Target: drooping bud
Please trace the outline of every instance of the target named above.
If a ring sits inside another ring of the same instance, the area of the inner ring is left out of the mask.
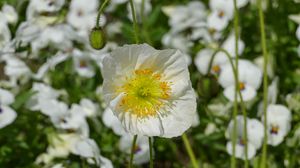
[[[90,43],[91,46],[95,49],[99,50],[103,48],[105,46],[106,42],[105,35],[101,27],[94,27],[91,32],[89,37]]]

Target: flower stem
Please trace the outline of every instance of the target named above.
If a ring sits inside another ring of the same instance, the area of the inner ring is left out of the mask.
[[[210,67],[213,65],[211,65],[214,59],[217,52],[223,52],[227,57],[232,68],[234,75],[235,82],[239,83],[238,74],[237,68],[236,68],[231,55],[225,49],[221,48],[217,48],[209,47],[210,48],[214,50],[216,50],[215,51],[210,62]],[[234,168],[236,167],[236,160],[234,156],[235,156],[235,147],[237,134],[236,130],[237,124],[236,118],[237,112],[237,107],[238,106],[234,107],[234,114],[233,112],[234,120],[233,118],[234,124],[234,128],[232,141],[233,147],[232,155],[231,160],[231,167]],[[239,88],[237,92],[240,99],[243,113],[244,117],[244,123],[245,123],[246,123],[246,117],[247,111],[246,113],[246,108],[241,92]],[[245,132],[244,137],[246,139],[245,144],[246,142],[245,150],[246,152],[247,144],[247,138],[248,140],[247,134],[245,131],[246,130],[247,132],[247,128],[245,124],[244,125],[244,132]],[[247,164],[245,162],[245,167],[248,166],[248,161]],[[245,154],[245,155],[247,159],[247,154]]]
[[[134,135],[132,143],[131,152],[130,156],[130,160],[128,168],[132,168],[132,167],[134,156],[135,147],[137,139],[137,135]]]
[[[153,168],[154,167],[153,162],[153,149],[152,144],[151,137],[148,137],[149,143],[150,159],[150,168]]]
[[[133,0],[129,0],[132,13],[133,25],[134,31],[135,41],[138,45],[139,41],[138,32],[139,31],[138,28],[137,22],[135,9],[134,7]]]
[[[96,20],[96,28],[97,28],[101,27],[99,26],[100,22],[100,17],[102,13],[104,8],[108,2],[110,0],[105,0],[100,7],[99,12],[98,10],[98,14]]]
[[[186,149],[191,160],[193,167],[194,168],[199,168],[198,164],[193,151],[190,144],[188,139],[185,133],[182,135],[182,138]]]
[[[260,28],[261,38],[261,43],[264,61],[263,68],[263,114],[264,122],[263,120],[264,128],[264,138],[262,150],[261,168],[265,168],[266,167],[267,149],[268,134],[267,133],[267,118],[266,114],[268,102],[267,103],[268,95],[268,82],[267,69],[268,57],[266,43],[265,27],[264,22],[264,17],[262,9],[262,1],[260,0],[258,0],[257,3],[259,15]]]

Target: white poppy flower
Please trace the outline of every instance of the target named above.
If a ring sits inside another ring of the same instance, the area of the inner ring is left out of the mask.
[[[2,128],[10,124],[16,119],[17,115],[17,114],[13,109],[9,107],[10,104],[14,102],[15,99],[13,94],[6,90],[0,88],[0,128]]]
[[[105,126],[112,129],[115,134],[121,136],[127,134],[122,125],[119,119],[114,115],[112,110],[110,108],[106,108],[104,112],[103,111],[102,120]]]
[[[18,15],[14,7],[10,5],[4,4],[2,7],[2,12],[5,17],[6,21],[9,23],[14,24],[16,23],[18,19]]]
[[[275,146],[279,145],[284,139],[284,138],[288,133],[290,129],[291,125],[291,122],[292,118],[290,110],[286,107],[282,105],[272,104],[268,106],[267,111],[267,120],[268,140],[268,144]],[[263,116],[262,118],[262,122],[264,120]]]
[[[95,71],[91,61],[92,61],[90,56],[89,53],[80,51],[81,50],[75,49],[73,53],[74,67],[76,71],[80,76],[89,78],[94,76],[95,75]]]
[[[134,150],[134,158],[133,163],[137,165],[143,164],[149,162],[150,158],[149,146],[148,137],[144,136],[138,136],[136,144]],[[128,154],[132,153],[131,152],[131,148],[133,137],[133,136],[128,134],[121,137],[119,146],[120,150]]]
[[[104,98],[106,102],[120,120],[125,129],[130,133],[135,134],[151,136],[172,137],[179,136],[191,126],[196,110],[196,99],[194,91],[192,88],[186,63],[181,52],[177,50],[168,49],[166,50],[156,50],[145,43],[140,45],[127,45],[118,48],[113,51],[110,56],[104,58],[103,63],[102,73],[104,81],[103,84],[103,90]]]
[[[239,85],[242,96],[244,101],[248,101],[252,99],[256,96],[256,90],[260,87],[262,79],[262,73],[260,69],[255,65],[249,61],[245,60],[240,60],[238,66],[239,71],[238,75],[239,79]],[[224,92],[225,97],[229,99],[230,101],[234,101],[235,87],[235,81],[233,71],[231,65],[232,64],[226,63],[228,64],[224,65],[220,74],[218,80],[222,87],[225,89]],[[240,99],[238,96],[238,101],[240,101]]]
[[[239,115],[240,116],[237,116],[237,133],[235,149],[235,155],[236,157],[241,159],[245,159],[245,147],[246,143],[244,142],[247,142],[248,151],[247,155],[249,159],[253,158],[256,154],[256,150],[260,148],[262,144],[264,134],[263,129],[264,131],[263,125],[261,122],[255,119],[248,119],[247,117],[247,141],[244,137],[245,133],[244,132],[244,120],[243,116]],[[228,127],[226,132],[226,136],[229,140],[226,145],[227,151],[231,156],[233,153],[232,138],[233,140],[234,125],[233,120],[231,120]]]
[[[145,16],[146,16],[151,12],[152,8],[150,1],[151,0],[144,0],[144,10],[143,12],[145,13],[142,13],[142,8],[142,4],[143,0],[133,0],[133,4],[135,9],[136,17],[137,21],[140,22],[142,21],[142,16],[143,18],[142,14]],[[130,20],[134,20],[132,18],[132,12],[129,1],[127,4],[127,16]]]

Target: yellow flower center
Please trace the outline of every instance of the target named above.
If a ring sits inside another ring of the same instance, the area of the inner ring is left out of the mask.
[[[171,82],[166,82],[161,79],[162,75],[158,73],[154,73],[151,69],[143,69],[141,70],[135,70],[133,75],[131,77],[127,77],[125,84],[117,89],[117,93],[125,93],[120,102],[119,107],[125,112],[129,112],[139,117],[143,117],[154,116],[158,114],[158,110],[166,103],[170,96],[171,92],[171,87],[170,89]]]

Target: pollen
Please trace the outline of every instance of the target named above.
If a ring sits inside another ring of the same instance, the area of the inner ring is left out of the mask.
[[[124,85],[118,88],[117,89],[117,93],[125,93],[120,102],[119,107],[125,112],[129,112],[141,118],[152,116],[156,116],[159,112],[158,112],[166,103],[170,97],[171,91],[171,82],[165,81],[161,79],[163,75],[159,73],[155,73],[149,69],[140,69],[135,71],[130,77],[126,77],[126,81]]]

